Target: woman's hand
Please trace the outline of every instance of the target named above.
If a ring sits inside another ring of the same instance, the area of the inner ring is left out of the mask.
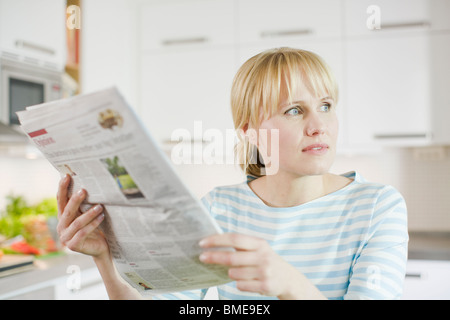
[[[58,220],[57,231],[59,235],[61,243],[65,245],[70,249],[74,251],[93,256],[95,262],[98,268],[103,280],[110,299],[141,299],[140,294],[125,281],[120,276],[112,262],[112,259],[109,253],[109,247],[103,233],[97,228],[104,219],[103,206],[97,205],[82,214],[79,208],[86,196],[86,190],[80,190],[68,198],[68,188],[71,177],[67,175],[61,179],[57,195],[58,213]]]
[[[104,218],[103,209],[102,205],[97,205],[82,214],[79,207],[86,196],[86,190],[80,190],[68,198],[68,188],[71,178],[67,174],[60,182],[57,195],[58,215],[58,220],[57,231],[59,235],[61,243],[65,245],[71,250],[96,257],[106,256],[109,255],[109,248],[105,238],[98,227]]]
[[[273,250],[265,240],[250,236],[230,233],[209,236],[200,242],[200,246],[206,249],[228,247],[234,248],[237,251],[230,251],[210,250],[203,252],[200,256],[200,260],[205,263],[218,264],[224,265],[230,267],[228,273],[229,277],[236,281],[237,288],[242,291],[256,292],[268,296],[276,296],[281,299],[304,299],[325,298],[318,289],[301,273],[277,254]]]

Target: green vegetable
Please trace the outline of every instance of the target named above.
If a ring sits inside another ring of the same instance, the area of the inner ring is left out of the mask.
[[[32,217],[41,215],[48,219],[50,217],[57,216],[57,205],[56,198],[48,198],[43,200],[34,206],[30,206],[22,196],[17,196],[9,195],[7,198],[8,204],[7,202],[6,210],[2,211],[0,217],[0,233],[8,238],[14,237],[24,233],[24,222]]]

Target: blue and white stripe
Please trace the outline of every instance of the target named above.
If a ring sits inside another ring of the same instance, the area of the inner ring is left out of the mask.
[[[232,232],[250,235],[265,239],[277,253],[301,272],[329,299],[395,299],[401,296],[406,265],[408,236],[407,229],[407,214],[405,201],[397,190],[390,186],[367,182],[355,171],[343,175],[355,181],[335,192],[301,205],[287,208],[276,208],[267,206],[248,186],[248,181],[235,185],[216,188],[201,199],[224,232]],[[258,294],[239,291],[233,282],[218,287],[219,299],[272,299],[276,297],[265,297]],[[195,297],[201,298],[207,290],[178,293],[174,297],[191,299]]]

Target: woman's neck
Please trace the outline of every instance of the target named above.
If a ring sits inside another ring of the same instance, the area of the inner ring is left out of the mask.
[[[249,183],[250,187],[254,192],[266,205],[274,207],[289,207],[301,205],[335,191],[347,185],[352,180],[342,177],[327,173],[322,175],[300,176],[294,176],[287,174],[279,173],[275,175],[264,176]]]

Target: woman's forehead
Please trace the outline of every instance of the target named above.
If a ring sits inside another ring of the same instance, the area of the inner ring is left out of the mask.
[[[312,89],[311,86],[304,83],[303,79],[300,79],[294,83],[287,84],[284,80],[280,83],[279,106],[282,106],[294,102],[309,102],[312,100],[322,100],[331,99],[329,92],[323,90],[319,90],[324,92],[313,91],[313,87]]]

